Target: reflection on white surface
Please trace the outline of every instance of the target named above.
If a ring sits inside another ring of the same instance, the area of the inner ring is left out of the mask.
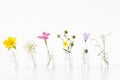
[[[71,71],[65,71],[65,80],[73,80],[73,76],[72,73],[73,75],[73,70],[69,70]]]
[[[34,70],[36,69],[30,70],[8,70],[4,71],[6,70],[0,72],[0,80],[110,80],[108,79],[109,69],[100,69],[92,68],[90,69],[81,69],[83,70],[79,69],[70,70],[68,71],[63,69],[55,70],[51,70],[45,69],[47,70],[38,69]],[[114,69],[111,69],[111,73],[115,71]],[[113,78],[114,76],[115,75],[111,75],[110,78]]]
[[[101,80],[108,80],[108,76],[109,70],[107,69],[101,69]]]
[[[82,68],[81,72],[82,76],[81,74],[82,80],[89,80],[89,68]]]

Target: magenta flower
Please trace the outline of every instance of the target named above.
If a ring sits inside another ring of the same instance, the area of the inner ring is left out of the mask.
[[[87,41],[90,34],[91,33],[84,33],[83,36],[85,43]]]
[[[49,38],[50,34],[51,33],[44,32],[43,31],[42,36],[38,36],[39,39],[43,39],[47,40]]]
[[[48,48],[47,39],[49,38],[50,34],[51,33],[44,32],[43,31],[42,36],[38,36],[38,39],[44,39],[45,44],[47,49],[48,55],[48,60],[49,58],[47,65],[48,67],[50,63],[53,56],[51,55],[49,49]]]

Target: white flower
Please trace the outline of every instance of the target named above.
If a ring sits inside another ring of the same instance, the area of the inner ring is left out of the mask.
[[[101,39],[104,40],[109,36],[112,34],[110,33],[106,34],[102,34],[101,36]]]
[[[26,52],[29,53],[35,53],[36,51],[37,44],[36,46],[35,42],[31,41],[27,41],[29,42],[26,42],[24,47]]]

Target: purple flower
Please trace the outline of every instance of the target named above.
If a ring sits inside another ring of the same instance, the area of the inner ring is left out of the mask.
[[[90,34],[91,33],[84,33],[83,36],[85,43],[87,41]]]

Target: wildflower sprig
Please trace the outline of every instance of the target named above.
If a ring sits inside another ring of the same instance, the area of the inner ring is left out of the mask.
[[[102,33],[101,38],[102,43],[101,43],[96,39],[91,39],[94,40],[96,43],[96,45],[94,45],[100,49],[99,55],[98,53],[98,56],[103,55],[102,57],[104,61],[108,66],[109,64],[109,62],[106,55],[107,54],[106,49],[106,38],[111,34],[103,34]]]
[[[88,39],[90,35],[90,33],[85,33],[84,32],[83,37],[85,44],[86,49],[85,47],[84,52],[86,55],[88,53],[87,42]]]
[[[66,30],[65,30],[63,35],[58,34],[57,37],[58,39],[59,37],[62,41],[63,47],[63,51],[64,49],[65,53],[71,53],[72,49],[74,45],[74,41],[76,37],[77,36],[73,35],[69,37],[69,32]]]

